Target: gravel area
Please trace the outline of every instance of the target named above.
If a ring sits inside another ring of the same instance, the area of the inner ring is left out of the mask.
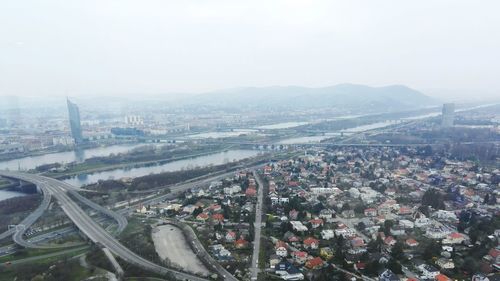
[[[153,229],[152,236],[156,251],[161,258],[170,261],[173,265],[181,268],[186,271],[194,273],[200,273],[203,275],[211,274],[191,249],[181,230],[177,227],[172,225],[162,225]]]

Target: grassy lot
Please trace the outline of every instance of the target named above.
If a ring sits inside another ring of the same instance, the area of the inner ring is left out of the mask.
[[[18,260],[36,256],[53,253],[54,253],[62,250],[60,249],[22,249],[12,254],[6,256],[0,257],[0,263],[5,263],[3,262]]]
[[[73,252],[62,255],[44,258],[37,260],[31,260],[25,263],[6,266],[0,266],[0,281],[21,280],[64,280],[73,281],[82,280],[93,275],[94,273],[80,266],[77,259],[68,260],[69,257],[77,256],[89,250],[86,248],[84,249],[76,250]],[[44,274],[51,277],[47,279],[35,279],[40,275]]]
[[[130,281],[169,281],[174,279],[168,279],[152,277],[128,277],[123,280]]]
[[[10,186],[10,182],[4,179],[0,178],[0,189]]]
[[[151,232],[152,230],[151,224],[157,220],[150,220],[146,218],[142,219],[134,217],[130,219],[128,224],[124,231],[120,234],[119,238],[122,244],[137,254],[151,261],[161,265],[162,261],[156,252],[152,238]]]
[[[110,169],[117,168],[124,165],[111,165],[103,163],[82,163],[71,167],[67,170],[63,172],[44,172],[44,175],[47,176],[57,178],[62,178],[68,176],[85,172],[97,171],[101,169]]]
[[[142,232],[145,227],[156,222],[156,220],[145,218],[133,216],[132,215],[129,219],[128,217],[128,223],[126,227],[120,235],[119,238],[129,236],[136,233]]]
[[[19,260],[34,257],[42,255],[50,254],[72,249],[77,249],[82,247],[82,245],[77,246],[65,248],[66,249],[23,249],[10,255],[4,256],[0,258],[0,263],[4,263],[5,262]]]

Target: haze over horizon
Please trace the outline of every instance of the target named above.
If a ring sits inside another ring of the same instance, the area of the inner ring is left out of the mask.
[[[299,86],[312,87],[323,87],[346,83],[380,86],[399,84],[408,86],[430,96],[443,99],[499,98],[500,82],[497,77],[500,72],[500,39],[495,34],[500,34],[500,18],[496,17],[500,6],[498,1],[422,1],[407,3],[392,0],[374,1],[254,1],[244,3],[231,1],[171,1],[77,1],[69,2],[49,0],[42,3],[35,1],[5,1],[0,12],[0,45],[2,49],[0,73],[0,96],[103,96],[166,95],[173,97],[237,87]]]

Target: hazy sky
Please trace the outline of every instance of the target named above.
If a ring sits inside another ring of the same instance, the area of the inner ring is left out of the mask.
[[[0,95],[111,95],[150,94],[180,92],[201,92],[230,87],[283,85],[324,86],[347,82],[371,85],[404,84],[420,90],[433,89],[456,89],[466,93],[471,89],[487,92],[491,95],[500,93],[500,1],[425,0],[413,1],[392,0],[294,1],[253,0],[249,1],[127,0],[60,0],[2,0],[0,4]]]

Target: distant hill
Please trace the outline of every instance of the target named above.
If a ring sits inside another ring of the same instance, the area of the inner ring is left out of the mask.
[[[349,84],[340,84],[334,86],[319,88],[312,88],[293,86],[254,87],[238,88],[216,91],[198,95],[194,99],[194,103],[214,106],[233,107],[253,107],[276,108],[309,108],[342,107],[352,109],[361,109],[365,108],[379,110],[389,111],[422,107],[436,105],[437,101],[417,91],[402,85],[396,85],[381,87],[372,87],[363,85]]]

